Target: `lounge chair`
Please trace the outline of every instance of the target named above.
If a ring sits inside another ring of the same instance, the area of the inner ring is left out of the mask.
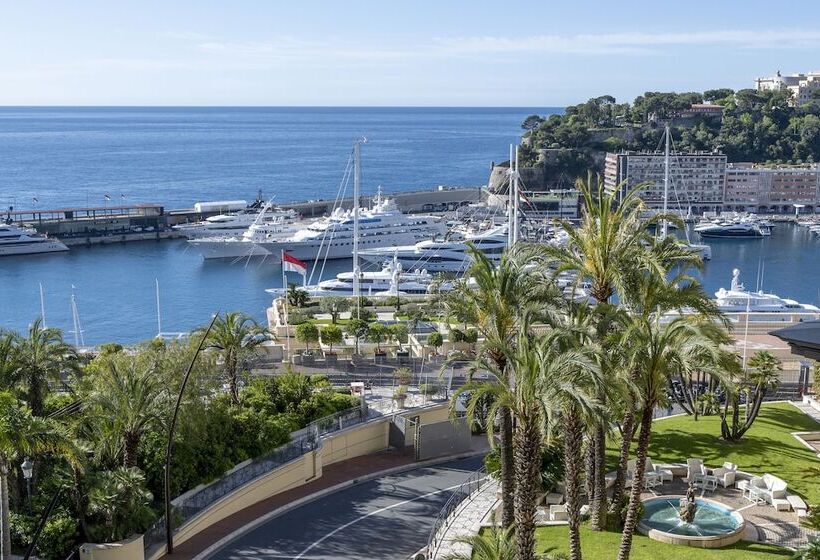
[[[721,468],[713,469],[712,475],[718,479],[718,484],[725,488],[728,488],[734,485],[736,476],[737,467],[738,466],[730,462],[724,462]]]
[[[787,485],[785,481],[766,472],[762,477],[754,477],[749,481],[749,485],[755,488],[755,492],[767,501],[768,503],[773,504],[775,499],[785,499],[786,495]]]
[[[647,469],[644,474],[642,487],[645,489],[649,489],[658,485],[662,482],[661,475],[653,471]],[[634,481],[637,463],[636,459],[628,459],[626,479],[625,483],[626,487],[631,487]]]
[[[661,482],[668,481],[672,481],[674,477],[672,471],[668,469],[663,468],[658,465],[654,465],[651,458],[647,457],[646,460],[646,467],[645,465],[646,472],[653,472],[657,474],[660,478]]]
[[[688,483],[692,483],[699,482],[707,472],[702,459],[691,458],[687,460],[687,475],[684,481]]]

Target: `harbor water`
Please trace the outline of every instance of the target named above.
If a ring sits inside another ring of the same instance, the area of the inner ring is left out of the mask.
[[[104,193],[134,202],[157,202],[172,207],[190,206],[195,201],[254,197],[258,188],[282,201],[333,197],[353,140],[364,134],[370,141],[363,154],[364,193],[373,193],[381,183],[388,191],[486,183],[490,162],[504,160],[508,144],[519,138],[522,118],[545,109],[0,109],[0,203],[29,209],[35,196],[39,206],[102,205]],[[22,331],[39,314],[41,284],[47,325],[63,328],[73,342],[70,299],[75,294],[85,345],[114,341],[130,343],[151,338],[158,331],[156,289],[158,280],[163,331],[186,331],[203,324],[217,311],[241,310],[263,322],[271,297],[263,290],[281,285],[281,267],[268,261],[205,261],[182,240],[72,248],[68,253],[0,259],[0,328]],[[790,224],[778,224],[770,237],[757,240],[709,240],[714,259],[706,264],[702,280],[709,293],[729,286],[732,268],[740,268],[746,288],[754,289],[762,281],[763,290],[806,303],[820,304],[820,237]],[[350,260],[327,263],[324,279],[350,268]]]

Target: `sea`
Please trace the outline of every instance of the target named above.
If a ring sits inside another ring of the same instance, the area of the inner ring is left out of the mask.
[[[160,203],[168,209],[189,208],[197,201],[255,199],[258,193],[279,202],[333,197],[338,190],[354,140],[368,138],[362,150],[363,194],[374,194],[380,186],[386,193],[449,186],[477,186],[486,184],[492,162],[505,160],[510,144],[519,140],[522,120],[529,115],[561,112],[555,107],[477,108],[14,108],[0,108],[0,208],[30,209],[113,204]],[[182,240],[72,248],[68,253],[0,259],[0,328],[22,331],[44,310],[46,324],[63,329],[68,340],[90,346],[110,341],[133,343],[153,337],[158,332],[183,332],[207,323],[214,312],[239,310],[263,322],[272,297],[264,289],[282,285],[281,267],[267,261],[205,261]],[[771,237],[760,240],[711,240],[713,260],[707,263],[701,279],[709,292],[729,285],[733,268],[740,268],[747,287],[763,289],[807,303],[820,303],[820,239],[802,228],[781,223]],[[350,260],[327,263],[323,279],[350,268]],[[74,328],[72,297],[81,328]]]

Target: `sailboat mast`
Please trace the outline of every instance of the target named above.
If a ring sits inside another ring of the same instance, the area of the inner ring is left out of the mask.
[[[514,240],[514,182],[513,175],[514,177],[513,160],[513,145],[509,144],[509,168],[508,172],[509,180],[508,207],[508,246],[512,247]]]
[[[43,328],[47,328],[46,321],[44,302],[44,293],[42,283],[39,283],[41,314],[42,324]]]
[[[360,211],[359,207],[361,183],[361,166],[360,162],[361,152],[361,140],[357,140],[354,144],[353,152],[354,160],[354,177],[353,210],[354,217],[353,234],[353,294],[356,299],[357,311],[359,307],[360,291],[359,246],[359,217]]]
[[[161,318],[160,293],[158,279],[155,278],[156,298],[157,323],[157,338],[161,338],[162,329]]]
[[[667,213],[668,207],[669,176],[670,168],[670,129],[667,123],[665,127],[665,147],[664,170],[664,180],[663,203],[662,211],[664,215]],[[668,225],[665,219],[662,222],[662,239],[666,238],[668,230]]]
[[[513,176],[513,184],[514,200],[513,207],[514,211],[513,234],[513,244],[517,243],[519,236],[520,221],[519,212],[520,208],[519,183],[519,147],[515,146],[515,164]]]

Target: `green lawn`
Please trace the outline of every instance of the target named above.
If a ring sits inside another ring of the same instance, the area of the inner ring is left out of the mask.
[[[820,460],[792,436],[791,432],[820,430],[819,424],[791,405],[783,403],[764,405],[758,419],[739,443],[727,443],[720,439],[720,420],[718,416],[701,417],[697,422],[691,416],[681,416],[654,421],[649,456],[656,462],[682,462],[691,457],[704,459],[707,466],[716,467],[727,461],[735,462],[741,470],[760,475],[769,472],[784,479],[791,490],[802,495],[809,503],[820,504],[820,475],[811,469],[820,468]],[[619,441],[612,441],[608,457],[613,468],[616,461],[616,447]]]
[[[704,549],[666,544],[635,534],[633,541],[630,560],[664,560],[668,559],[683,560],[693,559],[700,560],[772,560],[790,558],[792,553],[785,549],[776,546],[742,542],[732,546],[719,549]],[[620,533],[608,532],[594,532],[583,526],[582,531],[582,549],[584,557],[590,560],[603,560],[615,558],[620,544]],[[551,552],[568,553],[568,528],[565,524],[556,526],[540,527],[537,530],[537,549],[539,553]]]

